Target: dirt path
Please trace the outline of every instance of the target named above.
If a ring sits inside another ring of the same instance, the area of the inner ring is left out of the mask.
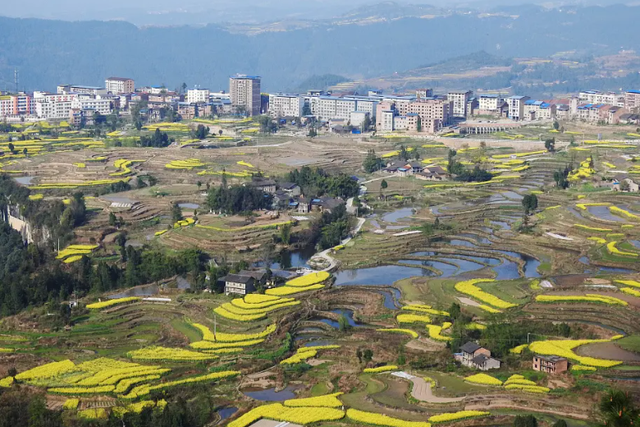
[[[458,398],[447,398],[434,396],[431,388],[431,384],[426,381],[422,378],[411,375],[404,372],[397,372],[392,375],[411,381],[413,385],[411,392],[412,397],[420,401],[431,403],[442,404],[460,402],[464,400],[464,397]]]
[[[468,298],[464,297],[458,297],[458,300],[464,305],[466,305],[475,307],[479,307],[482,305],[477,302]]]

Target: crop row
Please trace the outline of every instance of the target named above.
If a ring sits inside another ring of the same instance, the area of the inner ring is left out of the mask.
[[[237,419],[229,423],[227,427],[246,427],[263,418],[289,423],[304,425],[312,424],[323,421],[333,421],[342,419],[345,415],[344,411],[335,408],[315,407],[291,407],[285,406],[279,403],[275,403],[257,407],[248,412]]]
[[[398,323],[423,323],[428,324],[431,322],[431,318],[427,314],[422,315],[414,314],[399,314],[396,319]]]
[[[163,383],[155,385],[143,385],[135,387],[130,393],[121,397],[125,399],[135,399],[147,395],[153,391],[169,388],[186,384],[206,382],[212,382],[217,380],[235,377],[241,373],[238,371],[221,371],[200,376],[192,377]]]
[[[536,301],[541,302],[576,302],[599,303],[614,305],[628,306],[627,302],[614,297],[605,296],[596,294],[586,294],[585,296],[573,295],[568,296],[566,295],[536,295]]]
[[[394,365],[385,365],[387,366],[382,366],[374,368],[366,368],[362,371],[365,373],[378,373],[392,371],[398,370],[398,366]]]
[[[135,301],[139,301],[142,299],[139,297],[126,297],[124,298],[112,299],[95,303],[89,304],[87,306],[88,309],[101,309],[110,307],[116,305],[133,302]]]
[[[203,325],[195,323],[190,324],[202,333],[204,341],[223,342],[236,342],[247,341],[264,338],[276,331],[276,325],[272,324],[268,326],[261,332],[249,334],[232,334],[230,333],[218,332],[214,335],[209,328]]]
[[[451,341],[452,338],[445,336],[441,334],[442,330],[445,329],[444,326],[432,325],[428,324],[430,325],[426,325],[426,330],[427,328],[430,338],[431,338],[438,341]]]
[[[279,296],[284,296],[291,295],[304,292],[322,289],[326,286],[319,284],[315,284],[305,287],[298,287],[284,286],[266,290],[266,295]]]
[[[449,312],[446,311],[433,309],[432,307],[427,305],[422,305],[414,304],[412,305],[407,305],[402,307],[402,310],[414,311],[421,312],[429,314],[444,316],[449,316]]]
[[[495,282],[491,279],[473,279],[456,283],[454,289],[462,293],[473,297],[492,306],[503,309],[515,307],[515,304],[504,301],[497,297],[482,290],[474,284],[480,283]]]
[[[386,332],[397,333],[401,333],[409,335],[413,338],[418,338],[419,334],[418,333],[414,331],[409,329],[391,328],[386,329],[382,328],[380,329],[376,329],[377,332]]]
[[[127,356],[134,360],[149,361],[203,361],[216,359],[218,356],[205,354],[184,349],[176,348],[154,347],[148,347],[148,348],[131,351],[127,353]]]

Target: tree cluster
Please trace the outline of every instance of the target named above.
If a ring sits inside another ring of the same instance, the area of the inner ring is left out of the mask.
[[[145,135],[141,136],[140,141],[138,145],[141,147],[151,147],[160,148],[169,146],[174,140],[169,138],[167,132],[161,132],[159,128],[157,128],[151,137]]]
[[[375,150],[371,149],[368,152],[363,163],[363,167],[364,171],[368,173],[372,173],[378,171],[384,167],[385,165],[384,161],[376,155]]]
[[[272,197],[261,190],[246,186],[240,186],[242,185],[227,187],[223,185],[219,187],[212,187],[208,192],[205,204],[210,210],[223,213],[230,214],[248,213],[256,210],[265,209],[269,209],[272,205]]]
[[[330,175],[321,168],[311,168],[305,165],[301,169],[297,169],[290,172],[287,177],[288,181],[295,183],[301,187],[303,194],[310,196],[321,196],[328,195],[332,197],[338,197],[345,198],[355,197],[359,192],[359,183],[346,174]]]

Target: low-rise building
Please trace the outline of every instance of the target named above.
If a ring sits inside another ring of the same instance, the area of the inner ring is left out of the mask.
[[[224,281],[224,291],[227,295],[231,294],[246,295],[256,291],[256,282],[255,278],[249,275],[230,274],[220,280]]]
[[[244,184],[246,185],[262,191],[269,194],[275,194],[277,189],[277,185],[275,181],[271,179],[259,178],[254,178],[250,183]]]
[[[498,360],[491,357],[491,352],[474,342],[468,342],[460,347],[461,352],[455,355],[456,359],[466,366],[485,371],[492,369],[496,369],[500,368],[501,362]]]
[[[566,358],[557,356],[549,356],[535,355],[533,358],[533,369],[537,371],[553,374],[561,373],[567,371],[568,367],[568,362]]]

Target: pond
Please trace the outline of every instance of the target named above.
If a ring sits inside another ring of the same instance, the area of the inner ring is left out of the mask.
[[[336,280],[335,285],[339,286],[358,285],[381,286],[387,286],[392,284],[396,281],[412,277],[428,276],[433,274],[427,270],[420,268],[391,265],[341,271],[336,274]]]
[[[14,177],[15,181],[22,185],[26,185],[24,186],[30,185],[32,181],[35,177],[33,176],[25,176],[21,177]]]
[[[489,222],[493,225],[499,226],[499,227],[504,230],[508,230],[512,227],[506,222],[502,221],[491,221]]]
[[[276,388],[264,389],[257,389],[253,388],[242,390],[242,393],[251,398],[256,400],[265,401],[283,401],[296,398],[296,394],[294,392],[298,387],[288,386],[280,391],[276,391]]]
[[[399,289],[393,288],[389,288],[389,290],[382,290],[377,292],[384,296],[383,306],[388,309],[393,310],[398,310],[403,306],[398,302],[401,298],[401,293]]]
[[[273,270],[284,270],[292,268],[308,267],[308,260],[314,256],[316,252],[315,248],[311,245],[306,247],[292,251],[285,250],[279,253],[275,258],[273,262],[271,262],[269,268]],[[260,261],[254,264],[255,267],[263,267],[265,262]]]
[[[617,222],[625,222],[624,219],[612,214],[607,206],[587,206],[588,212],[593,215],[601,219]]]
[[[201,208],[199,204],[191,203],[180,203],[177,205],[181,208],[186,209],[191,209],[193,210]]]
[[[456,239],[445,239],[446,242],[447,240],[449,244],[456,246],[470,247],[471,248],[476,247],[476,245],[475,244],[468,241]]]
[[[485,237],[476,234],[468,233],[463,233],[458,235],[458,237],[464,237],[469,238],[474,240],[478,243],[485,244],[491,244],[491,241]]]
[[[530,278],[538,278],[542,276],[537,272],[537,268],[541,265],[541,261],[527,255],[521,253],[521,259],[526,262],[523,268],[525,275],[525,277]]]
[[[409,217],[413,215],[413,208],[405,208],[399,209],[389,213],[383,215],[381,220],[385,222],[394,223],[401,219]]]
[[[511,191],[505,191],[500,193],[503,196],[509,199],[516,200],[522,200],[523,198],[523,196],[515,192]]]
[[[502,264],[493,268],[497,275],[496,280],[511,280],[520,278],[520,272],[519,274],[518,264],[514,262],[505,260],[506,261]]]
[[[234,414],[237,412],[238,408],[234,407],[225,407],[227,408],[222,408],[217,410],[216,412],[220,417],[221,421],[223,421],[229,418]]]
[[[332,341],[324,339],[325,340],[316,340],[308,342],[303,345],[303,347],[314,347],[321,346],[334,345],[335,343],[336,342]]]
[[[191,289],[191,283],[187,280],[181,276],[178,276],[176,280],[178,290],[179,289]]]
[[[361,327],[365,325],[356,323],[353,317],[353,311],[346,309],[335,309],[330,311],[340,316],[344,316],[348,319],[348,324],[353,327]],[[332,319],[320,318],[319,321],[328,325],[336,329],[340,328],[339,327],[339,322]],[[318,345],[320,344],[315,344]]]

